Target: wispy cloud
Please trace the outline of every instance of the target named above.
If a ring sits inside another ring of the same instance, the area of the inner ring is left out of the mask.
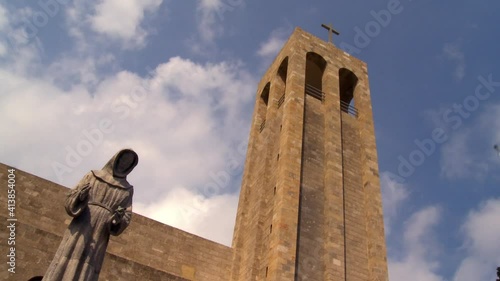
[[[243,120],[241,114],[247,106],[251,99],[254,81],[236,64],[226,63],[202,65],[180,58],[174,58],[158,66],[152,77],[142,77],[127,71],[121,71],[100,81],[93,92],[90,92],[78,82],[65,91],[53,84],[51,79],[24,77],[1,70],[0,75],[4,81],[1,108],[2,124],[19,124],[7,133],[2,131],[3,146],[2,159],[10,159],[16,164],[26,167],[31,171],[37,170],[49,179],[59,181],[50,166],[34,166],[33,162],[24,160],[38,157],[37,152],[44,151],[49,158],[45,163],[54,161],[65,162],[65,147],[75,147],[83,137],[81,131],[90,130],[103,119],[113,120],[114,128],[113,134],[106,135],[101,145],[97,146],[94,153],[105,152],[107,147],[117,148],[118,143],[129,143],[142,148],[147,152],[152,150],[164,155],[168,155],[167,159],[154,158],[162,162],[166,161],[174,165],[169,168],[165,165],[160,177],[184,178],[189,180],[183,185],[191,186],[196,185],[198,175],[209,180],[209,172],[215,172],[223,168],[225,164],[220,156],[228,153],[228,149],[241,142],[246,138],[246,127],[250,123]],[[83,167],[78,167],[63,177],[62,184],[71,185],[83,171]],[[30,135],[44,136],[45,141],[38,142],[38,149],[34,150]],[[215,161],[206,165],[202,164],[207,158]],[[135,136],[150,136],[139,141]],[[24,111],[12,111],[11,109],[21,107]],[[87,157],[88,163],[95,163],[94,159]],[[40,123],[45,124],[45,128],[41,130]],[[197,169],[197,173],[189,172],[193,169]],[[134,133],[130,135],[132,127]],[[203,180],[197,184],[204,184]]]
[[[468,281],[472,280],[483,281],[495,280],[495,269],[500,263],[500,241],[498,237],[500,226],[497,222],[500,220],[500,198],[486,200],[476,208],[470,211],[460,229],[463,234],[464,240],[461,248],[453,251],[461,257],[461,261],[454,271],[454,276],[450,279],[446,278],[439,273],[446,263],[443,262],[445,258],[444,249],[440,246],[443,241],[438,241],[436,228],[442,221],[442,212],[440,207],[430,206],[415,212],[404,224],[402,247],[397,249],[396,254],[389,258],[390,281],[408,280],[410,275],[412,281],[444,281],[448,280],[459,281]]]
[[[437,247],[435,232],[435,226],[441,221],[441,212],[439,208],[435,206],[429,206],[413,214],[407,221],[403,237],[403,241],[404,249],[401,250],[401,258],[389,258],[389,280],[402,281],[402,280],[423,281],[445,281],[445,279],[437,273],[440,265],[437,259],[438,251],[439,247]]]
[[[115,44],[114,46],[125,49],[136,49],[144,47],[147,43],[148,30],[144,26],[146,16],[153,16],[159,9],[164,0],[147,0],[143,1],[139,0],[101,0],[94,2],[89,2],[81,0],[75,0],[66,9],[67,27],[73,37],[78,40],[80,45],[79,49],[93,48],[88,42],[97,43]]]
[[[166,195],[159,200],[151,204],[138,203],[134,205],[134,211],[146,215],[151,218],[166,224],[175,226],[185,231],[196,234],[208,239],[230,246],[232,239],[238,201],[238,194],[227,194],[219,195],[209,198],[184,188],[179,187],[169,191]]]
[[[460,45],[457,43],[448,43],[444,45],[443,50],[443,56],[448,60],[454,63],[455,64],[453,73],[453,77],[457,80],[460,81],[465,77],[466,69],[465,56],[464,52],[460,49]]]
[[[261,57],[267,58],[271,58],[277,55],[279,51],[283,46],[287,39],[290,33],[290,28],[279,28],[274,30],[273,30],[267,40],[261,43],[259,48],[257,51],[257,55]]]
[[[498,158],[493,149],[493,145],[500,142],[500,104],[490,104],[484,107],[483,111],[479,114],[469,123],[465,125],[459,130],[450,134],[450,139],[441,147],[441,175],[446,178],[455,180],[460,179],[465,179],[484,180],[488,175],[491,169],[490,165],[498,165]]]
[[[89,17],[92,29],[96,32],[107,35],[114,38],[140,46],[144,44],[147,33],[141,26],[141,24],[146,14],[154,13],[158,9],[162,2],[162,0],[101,0],[95,7],[95,13]]]
[[[220,19],[217,17],[217,13],[221,8],[223,4],[222,0],[200,0],[198,6],[199,19],[198,22],[198,31],[200,38],[206,42],[210,43],[214,41],[216,37],[222,35],[224,30],[223,26],[219,22]]]
[[[472,178],[478,180],[483,180],[487,174],[488,170],[488,164],[486,163],[486,159],[481,159],[484,153],[477,154],[472,148],[473,144],[480,140],[474,139],[475,134],[474,130],[468,129],[464,129],[458,132],[457,132],[451,136],[449,141],[442,146],[441,165],[441,175],[448,179],[463,179]],[[491,146],[484,147],[484,149],[492,150]]]
[[[226,16],[231,13],[243,8],[246,0],[198,0],[197,11],[196,9],[197,29],[197,34],[187,42],[190,48],[195,54],[205,55],[213,53],[216,48],[215,44],[217,39],[221,37],[226,33],[228,23],[226,22]]]
[[[9,24],[8,13],[8,12],[1,4],[0,7],[0,32],[5,32]],[[6,42],[1,42],[4,40],[0,41],[0,57],[2,57],[7,54],[7,47]]]
[[[269,36],[265,41],[261,42],[256,54],[261,60],[261,64],[260,62],[262,68],[267,68],[279,52],[285,43],[292,31],[292,27],[288,25],[284,27],[277,28],[272,31]]]
[[[160,221],[172,222],[168,211],[176,210],[194,200],[200,203],[188,219],[189,223],[175,221],[173,225],[227,244],[233,224],[237,199],[235,183],[243,165],[245,149],[237,151],[235,147],[244,142],[248,135],[249,116],[242,114],[251,103],[255,81],[236,63],[225,62],[201,65],[178,57],[158,65],[148,78],[126,71],[121,71],[108,76],[97,83],[94,91],[90,91],[79,80],[65,90],[60,88],[48,77],[33,78],[11,73],[0,66],[0,77],[4,91],[0,98],[0,126],[12,129],[0,131],[2,146],[0,154],[1,161],[48,179],[71,187],[87,170],[101,168],[95,164],[104,164],[109,156],[123,147],[131,147],[138,152],[141,160],[130,180],[141,192],[137,192],[135,202],[142,203],[141,213]],[[209,222],[220,225],[220,232],[209,228]],[[100,130],[103,121],[111,124],[109,130]],[[169,206],[177,196],[183,197],[178,205]],[[144,206],[157,206],[152,209]]]
[[[7,27],[9,23],[8,15],[8,12],[6,8],[0,5],[0,31],[5,30],[6,26]]]
[[[408,198],[409,192],[407,186],[403,184],[396,181],[395,179],[391,178],[389,173],[381,173],[380,182],[381,180],[381,189],[383,202],[384,216],[384,221],[386,236],[390,236],[391,232],[393,220],[397,219],[401,204]]]
[[[500,229],[500,199],[492,199],[481,204],[479,208],[470,212],[462,228],[466,240],[464,245],[466,256],[462,261],[454,276],[453,281],[471,281],[469,280],[486,281],[495,280],[495,268],[500,265],[500,241],[499,237]]]
[[[99,69],[104,65],[113,64],[116,58],[110,52],[100,50],[107,43],[98,40],[83,48],[77,43],[84,42],[95,33],[115,32],[124,43],[132,33],[120,33],[120,27],[91,31],[76,19],[86,19],[84,11],[90,11],[94,7],[101,12],[90,13],[111,20],[117,15],[104,16],[112,6],[93,6],[83,1],[74,1],[67,11],[68,27],[77,50],[69,49],[47,63],[41,60],[43,49],[31,42],[19,41],[16,54],[0,61],[0,79],[3,83],[0,98],[0,127],[10,129],[0,131],[0,158],[2,162],[61,184],[71,187],[89,170],[99,168],[117,151],[124,147],[131,147],[139,153],[140,163],[129,180],[137,189],[134,200],[141,214],[228,245],[231,237],[237,202],[237,183],[243,167],[255,81],[239,61],[224,61],[202,64],[185,58],[173,57],[154,66],[146,76],[112,66],[104,73]],[[11,11],[0,4],[0,29],[10,31],[16,28],[15,21],[20,12],[30,16],[31,10]],[[162,1],[151,1],[147,4],[130,1],[126,3],[145,12]],[[132,25],[140,29],[142,15],[136,11],[133,15]],[[28,38],[23,27],[19,27],[19,40]],[[101,5],[117,3],[101,1]],[[0,42],[5,42],[5,38],[0,35]],[[171,212],[180,216],[173,219]]]
[[[476,126],[479,127],[483,133],[483,135],[490,144],[500,144],[500,103],[495,104],[490,104],[486,109],[479,118],[479,124]]]

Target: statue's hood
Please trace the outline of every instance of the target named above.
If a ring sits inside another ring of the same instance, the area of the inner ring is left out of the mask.
[[[135,167],[138,163],[138,156],[133,150],[129,149],[123,149],[114,155],[106,164],[101,170],[92,170],[93,175],[98,178],[107,183],[114,186],[127,189],[132,187],[125,178]],[[118,170],[118,163],[123,160],[124,157],[132,157],[133,160],[130,166],[123,171]]]

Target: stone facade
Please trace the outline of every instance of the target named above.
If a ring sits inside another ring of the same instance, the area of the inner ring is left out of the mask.
[[[245,281],[249,280],[300,281],[304,280],[387,281],[388,277],[381,197],[372,113],[366,64],[330,44],[297,28],[263,77],[258,87],[232,247],[227,247],[135,214],[129,228],[119,237],[111,237],[100,280],[189,280],[214,281],[222,280]],[[63,203],[68,189],[64,187],[21,171],[16,170],[16,215],[18,219],[16,227],[16,273],[9,275],[3,262],[0,280],[24,280],[43,275],[53,256],[70,219],[65,213]],[[0,163],[0,186],[7,186],[7,166]],[[0,208],[0,219],[6,222],[8,214],[6,208]],[[8,253],[8,244],[1,242],[0,252]],[[7,202],[7,192],[0,192],[0,202]],[[5,242],[9,233],[0,231],[0,239]]]
[[[99,280],[164,280],[168,281],[201,280],[217,281],[228,274],[231,263],[232,249],[227,247],[136,214],[134,214],[130,225],[121,236],[112,236],[108,248]],[[35,276],[42,276],[48,267],[61,241],[63,234],[71,220],[64,209],[64,203],[68,189],[54,183],[16,169],[16,207],[15,211],[17,219],[16,234],[16,274],[10,274],[7,270],[6,263],[2,261],[0,280],[27,280]],[[8,235],[3,229],[0,233],[0,251],[4,258],[8,250],[8,246],[5,242]],[[7,187],[7,171],[10,167],[0,164],[0,186]],[[8,213],[3,204],[0,210],[0,220],[6,222]],[[7,202],[7,192],[0,192],[0,202]]]
[[[286,43],[262,79],[258,87],[233,241],[234,254],[231,280],[317,280],[384,281],[388,279],[383,218],[374,129],[366,64],[330,44],[297,28]]]

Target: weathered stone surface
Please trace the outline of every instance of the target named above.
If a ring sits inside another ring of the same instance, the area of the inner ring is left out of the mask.
[[[231,280],[320,280],[376,281],[388,279],[380,189],[373,122],[366,64],[316,37],[297,28],[263,77],[258,87],[245,168],[233,241],[234,254]],[[356,116],[343,111],[339,100],[349,100],[352,95],[358,112]],[[323,100],[318,92],[306,95],[306,84],[311,85],[323,92]],[[262,103],[261,94],[269,86],[268,104]],[[280,77],[285,67],[287,75],[285,80]],[[348,84],[357,79],[354,88]],[[265,118],[265,129],[260,126]],[[285,93],[284,102],[278,102]]]
[[[231,262],[232,252],[230,248],[133,213],[131,223],[125,232],[119,236],[111,236],[99,279],[112,281],[119,280],[129,281],[138,280],[203,280],[214,281],[225,280],[223,276],[228,276]],[[64,211],[64,203],[69,189],[65,187],[32,175],[16,169],[16,215],[18,219],[16,230],[16,273],[12,274],[6,271],[6,263],[2,262],[0,274],[0,280],[27,280],[35,276],[43,276],[53,258],[64,233],[71,220]],[[0,163],[0,186],[7,186],[7,171],[10,167]],[[0,220],[6,221],[8,214],[6,208],[0,208]],[[8,247],[7,243],[0,243],[0,253],[7,253]],[[0,202],[7,202],[7,192],[0,192]],[[8,233],[0,230],[0,241],[6,241]],[[187,268],[195,269],[190,272],[182,269]],[[191,275],[194,270],[194,279]],[[51,202],[50,206],[45,202]]]

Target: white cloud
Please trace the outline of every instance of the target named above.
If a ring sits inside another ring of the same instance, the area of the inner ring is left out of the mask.
[[[404,184],[398,182],[391,177],[389,173],[381,173],[380,182],[381,180],[381,189],[383,202],[384,216],[384,220],[385,230],[386,236],[389,236],[391,232],[391,228],[393,220],[397,218],[397,214],[402,203],[408,198],[409,192],[407,188]]]
[[[124,49],[136,49],[144,47],[147,42],[147,38],[150,32],[146,26],[146,20],[158,12],[163,0],[104,0],[94,1],[74,0],[64,9],[66,15],[68,32],[73,38],[77,40],[75,51],[83,53],[92,51],[101,53],[104,47],[112,46]]]
[[[34,10],[28,7],[9,10],[0,3],[0,57],[9,63],[9,71],[19,73],[28,73],[33,71],[33,65],[37,65],[39,61],[39,57],[43,52],[43,47],[37,35],[41,27],[37,27],[33,24]]]
[[[466,65],[465,61],[465,57],[464,53],[460,50],[460,46],[456,43],[447,43],[443,48],[443,54],[445,58],[455,63],[455,68],[453,73],[453,77],[457,80],[461,80],[464,78],[465,74]]]
[[[480,155],[474,153],[471,149],[471,147],[477,140],[472,138],[477,135],[474,131],[465,128],[458,132],[457,132],[451,136],[449,141],[442,146],[441,169],[441,175],[449,179],[460,179],[473,178],[477,180],[481,180],[484,179],[488,172],[489,167],[485,160],[480,158],[485,154],[481,153]],[[491,145],[486,148],[493,153]]]
[[[45,136],[47,141],[44,145],[59,152],[52,156],[54,161],[64,162],[64,147],[68,146],[76,147],[81,139],[84,130],[92,130],[92,126],[104,119],[113,120],[114,132],[106,136],[101,146],[96,149],[102,151],[102,147],[114,143],[134,143],[148,151],[155,148],[160,155],[166,155],[162,163],[168,162],[173,167],[162,169],[163,176],[188,179],[189,185],[205,183],[193,180],[199,177],[207,177],[210,171],[216,172],[224,168],[223,160],[220,156],[225,154],[232,143],[244,142],[250,120],[244,120],[240,113],[248,106],[252,95],[253,81],[235,65],[224,63],[203,66],[181,58],[173,58],[166,63],[159,65],[152,77],[143,78],[129,72],[122,71],[101,81],[94,92],[89,92],[80,84],[75,85],[67,91],[63,91],[45,80],[20,77],[4,72],[0,72],[4,85],[5,93],[2,97],[2,123],[21,125],[10,130],[9,135],[24,139],[21,143],[15,141],[6,144],[4,148],[12,154],[22,151],[22,142],[30,147],[32,134]],[[54,174],[45,168],[45,176],[53,180],[57,180]],[[62,184],[71,184],[75,179],[68,180],[65,175]],[[76,169],[72,174],[80,175],[83,171]],[[202,165],[205,160],[211,160],[210,164]],[[27,158],[37,156],[26,153]],[[10,159],[20,163],[13,155]],[[11,109],[23,107],[23,111]],[[31,163],[22,163],[31,168]],[[38,124],[44,124],[43,130]],[[54,143],[50,143],[49,139],[54,139]],[[232,134],[223,135],[226,131]]]
[[[483,136],[492,144],[500,144],[500,104],[489,104],[484,112],[480,115],[478,127],[483,131]]]
[[[5,29],[8,25],[9,20],[8,19],[8,13],[6,8],[4,8],[0,3],[0,31]]]
[[[244,161],[253,96],[256,81],[237,60],[202,64],[178,57],[174,57],[160,64],[146,76],[118,68],[113,53],[98,49],[104,46],[98,41],[89,40],[88,23],[86,11],[91,11],[93,6],[85,1],[75,1],[66,9],[69,27],[77,49],[62,53],[48,64],[42,62],[43,48],[36,36],[30,39],[24,26],[16,26],[14,21],[30,16],[33,11],[26,9],[9,12],[8,23],[2,23],[0,10],[0,26],[13,34],[15,53],[0,62],[0,79],[3,83],[0,98],[0,127],[9,129],[0,131],[0,158],[2,162],[55,182],[71,187],[89,170],[101,168],[114,153],[123,147],[131,147],[139,153],[139,164],[129,178],[136,190],[134,199],[135,209],[142,214],[224,244],[230,245],[236,212],[238,183]],[[135,8],[148,12],[161,1],[137,2]],[[136,11],[131,15],[135,32],[139,32],[143,15]],[[98,7],[100,12],[94,15],[113,21],[115,14],[104,16],[111,7]],[[108,32],[116,32],[124,41],[131,35],[109,27]],[[107,67],[107,72],[103,73],[101,67]],[[102,124],[111,126],[106,131]],[[177,220],[171,214],[180,215]]]
[[[500,231],[500,199],[491,199],[479,205],[477,209],[470,211],[461,229],[465,239],[463,245],[458,251],[464,256],[455,271],[454,277],[447,279],[439,273],[445,259],[442,246],[436,239],[436,226],[441,223],[441,213],[440,208],[433,206],[425,208],[415,213],[406,221],[402,241],[402,246],[389,259],[389,280],[396,281],[410,280],[415,281],[444,281],[448,280],[459,281],[468,281],[472,280],[483,281],[495,280],[495,268],[500,265],[500,240],[498,239]]]
[[[101,0],[95,7],[95,13],[89,19],[93,30],[100,33],[124,40],[128,42],[132,41],[139,45],[143,44],[147,33],[141,26],[142,21],[147,13],[151,13],[157,10],[161,4],[163,0]]]
[[[272,31],[269,36],[265,41],[261,42],[256,54],[261,59],[260,66],[264,72],[269,66],[277,55],[285,43],[292,31],[292,28],[289,24],[285,27],[276,28]]]
[[[406,280],[419,281],[445,281],[445,279],[436,272],[439,268],[440,264],[437,260],[438,251],[433,228],[439,223],[441,215],[438,207],[432,206],[423,209],[413,214],[406,223],[403,239],[404,250],[402,250],[402,257],[398,258],[389,258],[389,280],[394,281],[402,281]]]
[[[198,30],[200,38],[205,42],[212,43],[216,37],[222,35],[224,29],[222,25],[219,21],[221,20],[222,10],[221,10],[224,4],[221,0],[200,0],[198,6]]]
[[[467,256],[461,263],[455,274],[454,281],[468,281],[470,280],[485,281],[495,280],[495,268],[500,265],[500,208],[500,199],[491,199],[482,204],[478,209],[470,212],[462,228],[465,235],[466,241],[464,246],[467,253]]]
[[[489,172],[495,169],[491,165],[499,166],[499,160],[498,156],[493,149],[493,145],[500,142],[500,104],[489,104],[484,106],[482,113],[469,113],[471,118],[473,114],[477,115],[475,119],[467,125],[462,125],[461,129],[449,134],[449,140],[441,146],[441,175],[449,179],[473,179],[481,181],[492,174]]]
[[[286,41],[290,31],[280,28],[275,30],[274,30],[266,41],[261,43],[259,48],[257,51],[257,55],[267,58],[272,58],[276,56],[283,46]]]
[[[203,237],[220,243],[229,246],[231,245],[238,201],[238,196],[231,194],[218,195],[211,198],[207,198],[201,195],[184,188],[179,187],[171,190],[166,196],[152,204],[147,204],[139,203],[134,205],[134,211],[166,224],[175,226],[185,231],[199,235]]]
[[[198,0],[196,15],[197,23],[197,32],[198,30],[197,38],[191,38],[188,44],[192,51],[199,54],[206,55],[212,53],[215,48],[215,40],[223,35],[227,32],[228,22],[225,22],[227,15],[243,7],[245,0]]]
[[[7,53],[7,47],[2,43],[0,43],[0,57],[2,57],[6,55]]]
[[[138,166],[131,175],[130,181],[136,188],[135,203],[156,207],[164,212],[154,212],[153,208],[139,208],[143,214],[162,221],[162,215],[168,214],[169,207],[161,204],[172,203],[172,196],[181,194],[184,201],[199,200],[202,207],[189,224],[174,225],[223,243],[228,243],[234,221],[237,183],[244,160],[245,148],[237,150],[237,145],[247,140],[252,99],[256,82],[237,62],[222,62],[214,64],[199,64],[186,59],[175,57],[159,65],[149,76],[143,77],[131,72],[121,70],[95,80],[95,58],[90,58],[85,71],[94,86],[90,88],[82,78],[74,79],[60,88],[56,78],[64,80],[64,70],[72,67],[76,62],[63,57],[40,76],[26,75],[9,71],[10,65],[0,65],[0,78],[3,82],[0,100],[0,127],[9,129],[0,131],[0,159],[5,163],[50,180],[58,182],[70,187],[91,169],[99,169],[115,152],[124,147],[130,147],[138,152],[140,159]],[[98,129],[103,120],[112,123],[112,132]],[[220,228],[209,227],[212,223]]]
[[[103,66],[109,65],[115,62],[115,57],[109,53],[95,57],[76,58],[71,56],[64,56],[46,68],[55,84],[63,88],[75,84],[79,84],[88,88],[94,87],[105,78],[103,73],[99,73],[99,69]]]

